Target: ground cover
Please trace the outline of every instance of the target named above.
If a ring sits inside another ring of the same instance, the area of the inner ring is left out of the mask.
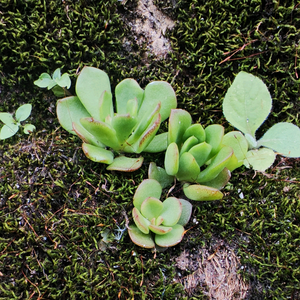
[[[24,103],[31,103],[33,107],[30,121],[38,130],[29,137],[19,134],[0,143],[0,299],[300,299],[300,244],[299,159],[278,158],[273,166],[265,173],[259,173],[243,168],[234,173],[225,190],[225,198],[220,201],[196,203],[183,242],[161,253],[143,249],[131,243],[125,226],[131,218],[132,197],[138,184],[147,176],[147,167],[154,157],[146,155],[143,167],[136,172],[123,174],[106,171],[104,166],[89,161],[82,152],[80,141],[60,128],[55,113],[55,98],[49,93],[38,89],[32,82],[43,72],[52,72],[59,67],[75,76],[86,65],[99,67],[109,74],[113,87],[124,78],[133,77],[144,87],[152,80],[165,80],[171,83],[177,95],[179,108],[188,109],[194,120],[206,125],[217,123],[231,129],[222,115],[221,106],[225,93],[238,72],[244,70],[262,78],[269,88],[273,101],[273,112],[261,129],[259,135],[276,122],[285,121],[299,125],[299,30],[300,25],[299,4],[295,1],[180,1],[53,1],[17,1],[3,0],[0,5],[0,111],[12,111]],[[179,185],[172,190],[171,195],[183,196]],[[155,155],[156,164],[162,165],[163,155]],[[162,22],[171,23],[175,25],[163,27]]]

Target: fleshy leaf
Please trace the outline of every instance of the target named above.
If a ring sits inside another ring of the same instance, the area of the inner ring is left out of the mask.
[[[178,144],[176,145],[180,145],[183,141],[183,136],[188,127],[191,126],[192,119],[190,114],[186,111],[181,109],[172,109],[171,112],[169,120],[168,137],[168,144],[170,144],[174,142]]]
[[[118,114],[124,114],[128,113],[127,108],[127,104],[129,100],[136,98],[137,102],[137,107],[140,107],[143,99],[144,93],[144,91],[134,79],[127,78],[122,81],[117,85],[115,89],[116,105],[116,110]]]
[[[166,151],[165,156],[164,164],[166,173],[171,176],[175,176],[177,174],[179,167],[179,152],[177,144],[174,142],[168,146],[168,147]]]
[[[184,226],[189,222],[192,212],[192,204],[188,201],[184,199],[177,199],[181,202],[182,208],[182,212],[180,218],[177,223],[183,226]]]
[[[166,132],[154,136],[154,137],[149,144],[143,151],[144,152],[154,153],[161,152],[166,150],[168,145],[167,140],[168,133]]]
[[[215,188],[219,190],[221,190],[229,181],[231,176],[231,172],[226,168],[223,169],[215,178],[210,181],[204,182],[201,184],[203,185]]]
[[[200,167],[205,164],[210,156],[211,150],[212,150],[212,146],[209,144],[205,142],[203,142],[193,147],[189,150],[189,152],[195,159],[199,167]]]
[[[274,162],[276,157],[276,155],[273,150],[266,148],[261,148],[257,150],[252,150],[248,151],[246,157],[244,161],[244,165],[248,168],[252,168],[251,167],[255,170],[263,172],[264,171],[270,167]]]
[[[198,139],[194,136],[190,136],[190,137],[186,139],[182,146],[180,150],[180,154],[181,156],[184,152],[188,152],[191,148],[199,143]]]
[[[159,217],[163,209],[163,203],[158,199],[154,197],[148,197],[142,202],[141,206],[141,210],[140,210],[142,215],[149,220],[155,219]]]
[[[254,137],[256,131],[269,115],[272,105],[272,100],[269,92],[262,80],[248,73],[242,71],[239,72],[226,94],[223,103],[223,112],[228,122],[245,134],[247,133]]]
[[[73,127],[72,123],[74,122],[78,124],[80,124],[80,119],[84,117],[89,117],[91,116],[85,108],[80,101],[78,97],[74,96],[70,96],[72,97],[68,97],[58,100],[56,109],[59,122],[64,129],[73,134],[76,134],[73,129]]]
[[[150,179],[154,179],[158,181],[162,187],[163,188],[165,188],[169,186],[173,183],[174,179],[174,177],[167,174],[164,168],[159,167],[158,168],[154,162],[149,163],[148,176]]]
[[[91,144],[95,146],[105,148],[105,145],[99,141],[89,132],[82,126],[81,125],[74,122],[73,123],[73,129],[74,131],[77,135],[84,143]]]
[[[222,199],[223,195],[223,193],[218,190],[218,189],[202,185],[194,185],[184,184],[183,189],[183,191],[186,197],[192,200],[199,201],[207,201],[218,200]]]
[[[146,219],[136,207],[134,207],[132,211],[133,219],[135,223],[139,230],[145,234],[147,234],[149,233],[149,229],[150,221]]]
[[[136,119],[131,117],[129,114],[124,115],[116,114],[112,119],[112,127],[115,129],[117,138],[120,144],[121,146],[129,136],[131,133],[136,123]]]
[[[0,140],[6,139],[12,136],[17,133],[17,132],[19,128],[20,127],[16,124],[10,124],[6,125],[6,124],[1,128],[0,135]]]
[[[285,122],[281,122],[274,125],[268,130],[258,142],[258,146],[264,146],[272,149],[281,155],[288,157],[300,157],[300,128],[293,124]]]
[[[141,167],[143,162],[143,157],[136,158],[132,158],[124,156],[118,156],[120,157],[116,157],[112,163],[107,167],[107,170],[111,170],[127,172],[131,172],[135,171]]]
[[[145,179],[147,180],[143,180],[141,184],[137,188],[133,198],[133,205],[139,210],[141,209],[141,205],[144,200],[149,197],[153,197],[159,199],[160,199],[162,191],[162,188],[158,181],[157,181],[153,179]]]
[[[105,122],[105,119],[109,116],[112,118],[114,115],[112,98],[112,94],[110,92],[106,91],[104,91],[101,95],[99,101],[98,100],[95,104],[95,109],[99,110],[99,121]]]
[[[150,234],[145,234],[140,231],[135,225],[130,225],[128,229],[128,232],[131,240],[136,244],[141,247],[146,248],[154,248],[155,246],[155,244]]]
[[[97,120],[100,120],[100,111],[95,108],[100,99],[100,97],[104,91],[111,92],[110,80],[107,74],[103,71],[99,69],[93,67],[89,67],[85,66],[82,70],[79,75],[76,82],[76,93],[81,102],[91,116]]]
[[[25,120],[30,116],[32,108],[32,105],[30,104],[23,104],[25,105],[21,105],[17,110],[15,116],[17,121],[20,122]]]
[[[197,163],[193,155],[188,152],[185,152],[180,156],[179,161],[179,167],[178,171],[176,175],[179,181],[186,181],[195,182],[200,172],[200,168]]]
[[[178,224],[174,225],[171,231],[163,235],[155,235],[155,242],[158,246],[163,247],[170,247],[175,245],[179,243],[182,239],[184,235],[184,229],[182,225]]]
[[[149,227],[149,229],[153,232],[158,235],[164,235],[171,231],[172,231],[172,227],[169,227],[161,225],[157,226],[157,225],[150,224]]]
[[[114,157],[112,152],[108,150],[89,144],[83,143],[82,146],[82,148],[86,156],[91,160],[95,162],[99,162],[107,164],[111,164],[113,161]]]
[[[212,124],[214,125],[210,125],[205,128],[206,138],[206,143],[210,144],[212,147],[210,155],[210,159],[211,158],[221,149],[222,145],[222,141],[224,134],[224,127],[220,125],[216,124]]]
[[[162,225],[167,226],[171,226],[175,225],[179,221],[182,211],[182,205],[178,198],[173,197],[169,197],[163,201],[163,208],[161,214],[160,214],[163,219]]]
[[[160,108],[161,120],[162,122],[168,118],[172,109],[175,109],[177,105],[176,95],[172,87],[169,83],[162,81],[153,81],[147,85],[144,92],[144,96],[142,104],[138,113],[138,118],[139,120],[149,113],[150,110],[151,112],[160,101],[161,104],[161,110]]]
[[[202,171],[200,173],[197,179],[197,182],[201,183],[213,180],[227,165],[230,160],[231,156],[233,155],[233,151],[231,147],[225,146],[224,146],[212,160],[210,164]]]
[[[185,141],[188,138],[192,136],[196,137],[198,139],[198,143],[200,143],[204,142],[206,138],[206,134],[204,129],[201,124],[192,124],[192,125],[188,127],[183,136],[183,140]]]

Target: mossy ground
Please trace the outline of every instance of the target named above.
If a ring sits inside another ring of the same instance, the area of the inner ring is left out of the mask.
[[[80,148],[80,141],[60,128],[55,115],[55,98],[34,86],[33,81],[43,72],[53,72],[58,66],[74,75],[85,65],[99,67],[108,73],[113,86],[126,77],[136,78],[142,87],[152,80],[165,80],[172,83],[178,97],[178,106],[191,112],[194,120],[204,124],[219,123],[230,129],[222,114],[221,106],[223,97],[238,71],[244,70],[262,78],[270,90],[273,100],[273,111],[263,126],[259,135],[276,122],[285,121],[292,122],[299,126],[299,75],[300,5],[295,1],[226,0],[222,1],[154,1],[158,8],[176,22],[175,28],[166,33],[173,50],[165,58],[148,54],[147,43],[139,46],[129,24],[136,16],[137,1],[81,1],[2,0],[0,6],[0,97],[1,111],[12,111],[21,104],[29,102],[33,105],[31,121],[37,128],[37,132],[28,137],[20,134],[0,144],[0,299],[206,299],[208,286],[202,283],[192,290],[186,292],[180,282],[195,272],[195,268],[187,266],[183,272],[175,261],[185,249],[191,256],[189,262],[193,264],[207,252],[216,255],[227,249],[234,252],[241,264],[239,271],[248,288],[247,299],[300,299],[300,224],[299,159],[278,158],[273,167],[264,174],[241,168],[233,174],[222,201],[195,203],[192,218],[184,238],[180,244],[161,253],[156,253],[137,247],[131,242],[125,229],[127,218],[131,219],[132,197],[137,186],[147,175],[147,167],[153,157],[146,155],[143,168],[131,174],[122,174],[106,171],[104,165],[93,163],[86,158]],[[176,196],[182,195],[179,184],[171,193]],[[156,162],[161,165],[164,157],[160,154],[154,157]]]

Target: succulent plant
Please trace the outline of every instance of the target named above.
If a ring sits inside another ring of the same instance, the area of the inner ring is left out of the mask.
[[[223,195],[220,190],[228,181],[230,177],[230,172],[227,167],[229,164],[232,170],[240,163],[238,159],[232,159],[233,153],[233,149],[229,146],[223,144],[224,130],[223,126],[214,124],[208,126],[204,129],[201,124],[192,124],[192,119],[190,115],[187,111],[180,109],[172,109],[169,120],[168,139],[168,146],[166,151],[164,164],[165,168],[164,171],[152,163],[149,169],[149,178],[153,178],[158,180],[164,184],[170,183],[172,176],[177,178],[180,181],[186,182],[183,187],[183,191],[187,197],[193,200],[214,200],[221,199]]]
[[[134,243],[145,248],[154,248],[156,245],[160,247],[168,247],[176,245],[182,240],[184,233],[184,228],[183,226],[187,224],[190,218],[192,209],[192,205],[186,200],[173,197],[169,197],[162,202],[159,200],[162,192],[162,188],[159,182],[153,179],[145,179],[138,187],[133,198],[134,207],[132,212],[133,218],[135,224],[129,225],[129,236]]]
[[[123,153],[139,153],[143,151],[158,152],[165,150],[167,146],[167,133],[156,135],[162,121],[167,119],[172,108],[176,108],[177,102],[175,93],[170,84],[163,81],[155,81],[148,84],[144,91],[134,79],[125,79],[116,86],[115,95],[116,113],[114,109],[110,83],[108,76],[104,71],[91,67],[84,67],[77,79],[75,88],[77,96],[71,96],[58,100],[57,107],[57,116],[62,127],[71,133],[78,135],[83,140],[82,148],[87,157],[93,161],[108,164],[108,170],[134,171],[142,165],[143,157],[133,158],[124,156]],[[115,158],[115,153],[122,154]]]

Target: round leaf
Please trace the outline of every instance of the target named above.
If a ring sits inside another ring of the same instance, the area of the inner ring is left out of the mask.
[[[152,197],[148,197],[142,202],[141,206],[141,210],[140,210],[142,215],[149,220],[155,219],[159,217],[163,209],[163,204],[159,199]]]
[[[8,124],[10,125],[5,125],[1,128],[0,135],[0,140],[6,139],[12,136],[17,133],[17,132],[19,128],[19,126],[15,124]]]
[[[223,195],[219,190],[214,188],[202,185],[194,185],[184,184],[183,189],[184,193],[186,197],[192,200],[201,201],[205,201],[218,200],[222,199]]]
[[[31,104],[25,104],[21,106],[17,109],[16,113],[15,117],[16,115],[16,120],[19,122],[26,120],[30,115],[31,114],[32,106]]]
[[[141,167],[143,162],[143,157],[135,158],[131,158],[123,156],[118,156],[120,157],[116,157],[112,163],[107,167],[107,170],[112,170],[126,172],[131,172],[135,171]]]
[[[168,147],[165,154],[164,166],[165,166],[166,173],[171,176],[175,176],[177,174],[179,167],[179,152],[177,144],[174,142],[168,146]]]
[[[140,231],[135,225],[130,225],[128,229],[129,236],[132,241],[139,246],[145,248],[154,248],[155,246],[155,244],[150,234],[145,234]]]
[[[23,131],[25,134],[29,134],[33,132],[36,128],[34,125],[30,124],[25,124],[24,127]]]
[[[276,155],[273,150],[266,148],[259,148],[261,149],[248,151],[246,157],[244,161],[244,165],[248,168],[252,167],[255,170],[263,172],[264,171],[270,167],[274,162],[276,157]]]
[[[114,157],[112,152],[108,150],[89,144],[83,143],[82,146],[83,151],[87,157],[91,160],[95,162],[99,162],[107,164],[111,164],[113,161],[113,159]]]
[[[171,231],[163,235],[155,235],[155,242],[158,246],[163,247],[170,247],[175,245],[179,243],[182,239],[184,235],[184,229],[182,225],[178,224],[174,225]]]
[[[170,197],[163,201],[163,209],[160,215],[163,219],[162,225],[167,226],[172,226],[176,224],[180,218],[182,211],[182,207],[181,203],[178,198],[172,197]]]

